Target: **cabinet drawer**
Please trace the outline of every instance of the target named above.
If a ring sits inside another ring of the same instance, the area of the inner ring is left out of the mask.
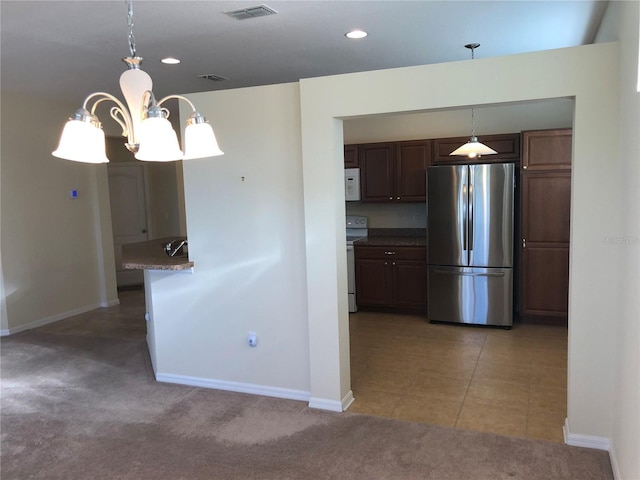
[[[358,246],[356,245],[354,249],[356,259],[366,258],[373,259],[386,259],[409,260],[426,260],[426,247],[386,246]]]

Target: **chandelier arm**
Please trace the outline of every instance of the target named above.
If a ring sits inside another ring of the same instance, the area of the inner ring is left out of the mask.
[[[89,95],[83,102],[83,108],[87,109],[89,102],[95,98],[97,98],[93,104],[91,110],[91,114],[95,116],[95,110],[99,104],[105,101],[111,101],[115,103],[122,117],[122,120],[116,119],[113,114],[110,114],[112,118],[118,122],[123,129],[123,133],[122,136],[126,136],[130,145],[135,143],[133,136],[133,123],[129,112],[122,102],[112,95],[104,92],[96,92]]]
[[[121,136],[128,136],[128,128],[126,124],[126,118],[124,113],[119,107],[115,106],[110,109],[110,114],[111,118],[119,124],[122,128],[122,132]]]
[[[158,107],[159,106],[163,103],[168,100],[173,99],[183,100],[188,103],[194,113],[195,112],[197,111],[194,105],[190,100],[185,97],[181,95],[173,94],[174,95],[169,95],[163,98],[159,101],[157,103]]]

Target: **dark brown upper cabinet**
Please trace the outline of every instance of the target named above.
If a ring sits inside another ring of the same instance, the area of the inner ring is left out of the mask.
[[[426,169],[431,163],[432,142],[428,140],[418,140],[420,141],[393,142],[366,144],[360,145],[358,151],[358,157],[361,173],[362,200],[372,202],[421,202],[426,200]]]
[[[566,170],[571,169],[572,153],[572,129],[556,129],[550,130],[525,131],[522,135],[523,150],[522,161],[522,169],[527,171],[558,170]]]
[[[358,145],[344,145],[344,168],[356,168],[359,166],[358,159]]]

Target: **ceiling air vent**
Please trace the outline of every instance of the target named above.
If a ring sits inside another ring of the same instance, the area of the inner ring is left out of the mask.
[[[263,5],[224,12],[227,15],[238,20],[242,20],[272,15],[277,14],[278,12],[267,6],[263,4]]]
[[[229,80],[226,78],[218,75],[212,74],[201,74],[203,75],[198,75],[198,77],[204,79],[219,82]]]

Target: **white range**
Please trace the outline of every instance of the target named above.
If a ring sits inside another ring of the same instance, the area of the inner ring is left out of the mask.
[[[346,215],[346,237],[347,259],[348,283],[348,296],[349,312],[356,312],[357,308],[355,282],[355,261],[353,241],[369,236],[368,235],[367,217],[362,216]]]

